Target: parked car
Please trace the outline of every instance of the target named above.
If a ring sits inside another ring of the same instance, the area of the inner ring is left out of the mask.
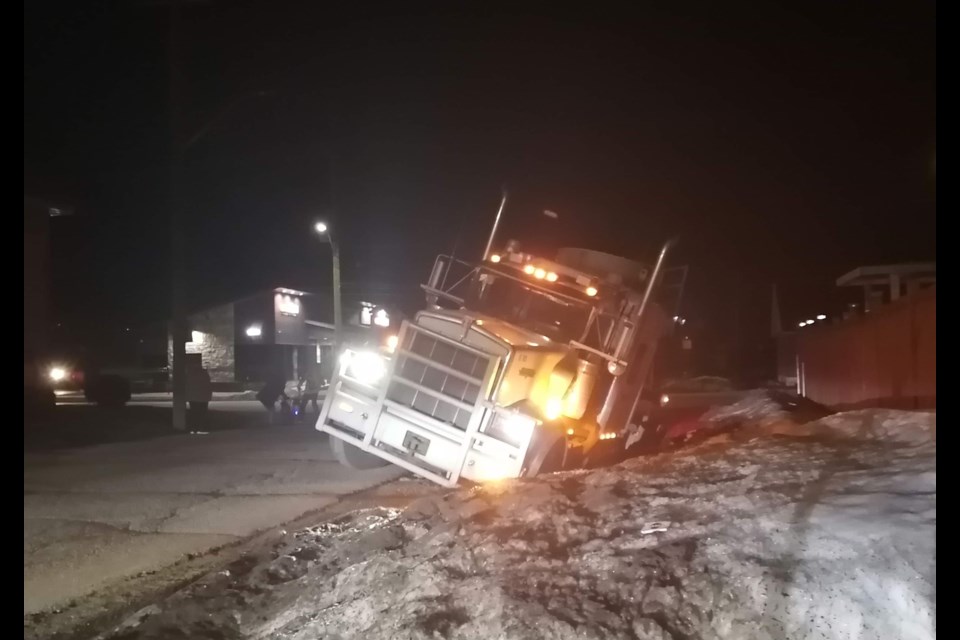
[[[657,388],[649,390],[638,406],[635,418],[643,427],[642,435],[638,441],[643,448],[657,449],[669,443],[683,440],[704,426],[700,421],[701,417],[713,408],[732,404],[740,400],[746,392],[738,388],[730,379],[714,376],[701,376],[669,381]]]
[[[692,409],[722,405],[737,401],[742,394],[729,379],[713,376],[702,376],[693,378],[671,381],[662,386],[660,390],[659,403],[662,409]]]
[[[125,405],[131,399],[131,387],[129,381],[122,376],[113,374],[94,374],[84,376],[84,396],[90,402],[105,407],[119,407]]]

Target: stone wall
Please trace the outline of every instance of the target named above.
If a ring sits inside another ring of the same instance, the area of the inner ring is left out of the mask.
[[[186,344],[186,353],[201,354],[203,366],[208,372],[213,383],[228,383],[236,381],[235,370],[235,333],[233,304],[229,304],[213,308],[191,315],[188,322],[191,333],[191,341]],[[172,339],[168,345],[168,362],[172,363]]]

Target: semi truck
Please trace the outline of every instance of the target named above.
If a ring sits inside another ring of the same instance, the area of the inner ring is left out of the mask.
[[[443,254],[436,258],[427,283],[422,286],[427,306],[401,325],[399,333],[383,344],[343,347],[315,428],[328,435],[337,460],[346,466],[365,469],[392,463],[444,486],[521,477],[586,466],[620,455],[644,436],[638,406],[651,373],[659,339],[671,328],[672,310],[665,309],[663,278],[672,241],[663,245],[652,267],[626,258],[583,248],[563,248],[549,259],[525,252],[518,242],[510,241],[499,251],[492,251],[490,242],[481,262],[471,263]]]

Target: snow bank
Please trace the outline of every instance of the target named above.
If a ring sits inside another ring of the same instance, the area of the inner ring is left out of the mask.
[[[899,442],[905,444],[921,445],[936,439],[936,412],[919,412],[883,409],[865,409],[835,414],[810,424],[823,434],[865,440]]]
[[[804,423],[796,422],[796,412],[822,416],[825,411],[803,399],[793,398],[784,394],[778,398],[763,389],[748,393],[736,403],[711,409],[700,418],[701,422],[709,424],[714,431],[738,430],[740,439],[745,439],[773,435],[831,437],[873,441],[892,441],[907,444],[921,444],[936,439],[936,413],[872,408],[832,414]]]
[[[252,558],[165,601],[158,610],[137,617],[116,637],[323,638],[557,638],[703,639],[714,638],[802,638],[858,640],[868,638],[934,638],[936,493],[935,415],[894,412],[853,412],[818,421],[813,431],[821,436],[763,438],[732,444],[706,443],[688,451],[629,461],[613,468],[559,474],[534,480],[505,482],[421,498],[401,512],[379,508],[294,534],[270,555]],[[758,407],[740,407],[753,421],[782,420],[772,406]]]
[[[718,407],[712,409],[702,416],[701,421],[724,425],[728,424],[749,425],[762,427],[775,423],[789,420],[789,413],[765,391],[758,390],[747,393],[742,399],[731,405]]]

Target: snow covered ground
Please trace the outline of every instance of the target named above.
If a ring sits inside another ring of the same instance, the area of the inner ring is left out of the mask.
[[[935,638],[936,632],[936,455],[935,414],[874,410],[842,413],[800,426],[764,395],[755,395],[710,417],[722,426],[741,426],[693,447],[667,454],[630,460],[612,468],[566,473],[449,492],[410,480],[412,495],[424,494],[403,511],[381,508],[353,513],[337,521],[290,533],[273,548],[254,553],[130,618],[111,638],[215,637],[220,638],[518,638],[626,638],[635,639],[780,638],[849,639]]]

